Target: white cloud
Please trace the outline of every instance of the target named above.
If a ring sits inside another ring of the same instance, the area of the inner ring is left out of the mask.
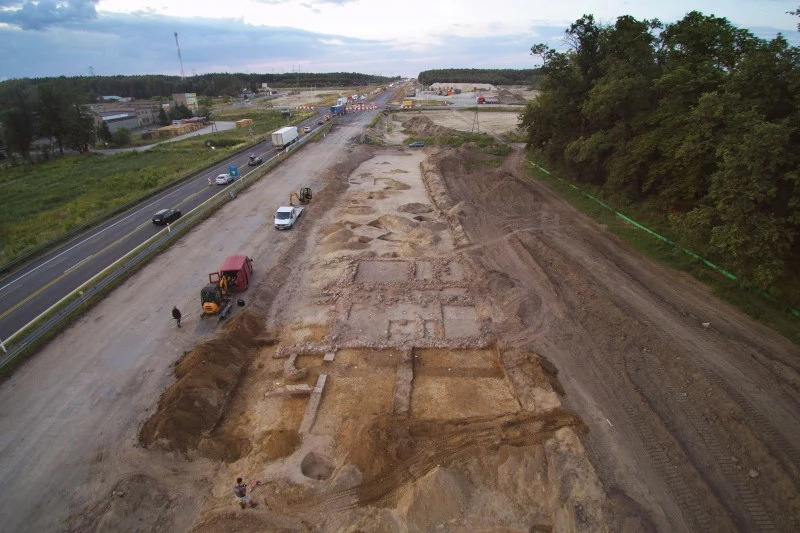
[[[332,39],[320,38],[319,41],[322,44],[328,46],[345,46],[346,43],[343,40],[339,39]]]
[[[683,17],[687,0],[673,0],[672,4],[637,2],[634,10],[615,0],[601,4],[574,0],[535,3],[521,0],[493,0],[450,2],[388,2],[384,0],[304,0],[228,0],[211,3],[182,0],[99,0],[95,18],[89,10],[70,10],[59,20],[39,11],[35,14],[49,25],[42,31],[23,31],[0,18],[0,40],[6,49],[0,56],[0,73],[8,78],[86,74],[90,64],[98,74],[179,74],[173,33],[178,31],[185,72],[289,72],[299,67],[304,72],[349,71],[414,76],[422,69],[471,67],[502,68],[530,68],[539,64],[529,53],[530,46],[543,41],[560,50],[564,29],[585,13],[593,13],[600,21],[628,12],[638,18],[657,18],[669,23]],[[754,3],[741,0],[702,2],[716,9],[695,6],[705,13],[729,17],[733,24],[750,29],[763,38],[772,38],[782,27],[789,42],[800,43],[796,17],[782,14],[798,6],[782,1]],[[752,10],[778,14],[783,23],[743,24],[721,8],[739,5],[739,20],[746,20]],[[33,0],[0,0],[0,13],[5,6],[20,6]],[[96,0],[76,0],[74,6],[93,6]],[[74,14],[81,13],[89,17],[77,23]],[[72,0],[47,0],[46,5]],[[663,15],[674,12],[672,19]]]

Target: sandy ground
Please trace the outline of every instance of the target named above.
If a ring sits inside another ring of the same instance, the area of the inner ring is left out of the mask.
[[[266,100],[258,97],[255,101],[257,105],[267,102],[274,107],[279,107],[283,106],[294,107],[302,105],[309,105],[316,106],[330,104],[329,100],[332,98],[351,96],[355,94],[370,94],[378,88],[375,85],[370,87],[350,88],[328,88],[318,89],[300,88],[298,94],[292,95],[288,94]]]
[[[540,92],[527,86],[504,86],[498,87],[492,86],[483,91],[473,92],[471,84],[454,84],[455,87],[463,89],[461,93],[449,95],[438,95],[436,90],[429,90],[417,91],[417,96],[409,99],[419,102],[424,101],[429,104],[433,102],[445,102],[454,107],[473,107],[477,105],[477,96],[493,96],[498,98],[500,104],[511,105],[523,105],[527,102],[535,99]]]
[[[447,112],[434,118],[409,113],[381,118],[374,133],[390,145],[378,149],[347,144],[365,124],[342,128],[293,158],[142,271],[52,343],[0,388],[0,515],[7,530],[135,531],[796,531],[800,525],[800,430],[798,348],[719,301],[695,281],[648,262],[526,176],[520,149],[503,159],[468,145],[458,149],[392,147],[407,137],[436,135],[465,122]],[[257,284],[244,293],[247,304],[222,326],[192,318],[178,331],[167,320],[172,303],[192,310],[204,277],[226,254],[247,251],[256,261]],[[296,228],[282,234],[271,229],[267,218],[280,195],[305,183],[319,191]],[[237,475],[251,483],[256,509],[239,510],[230,490]],[[517,124],[493,125],[495,136]]]

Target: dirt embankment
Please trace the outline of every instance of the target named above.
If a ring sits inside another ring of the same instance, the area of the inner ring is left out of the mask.
[[[560,408],[558,372],[545,359],[504,337],[519,328],[512,280],[478,268],[460,251],[472,246],[460,225],[460,207],[451,201],[436,164],[424,163],[421,151],[378,151],[347,178],[347,188],[327,217],[320,221],[315,241],[288,289],[275,298],[273,327],[282,347],[264,351],[249,380],[267,391],[263,407],[253,407],[251,417],[238,420],[254,434],[268,425],[300,428],[302,443],[291,454],[265,465],[256,452],[238,462],[237,470],[261,468],[263,502],[271,507],[267,514],[251,513],[248,526],[268,530],[299,522],[314,531],[366,530],[411,531],[484,529],[503,524],[509,529],[595,531],[606,523],[605,498],[578,441],[586,426],[574,412]],[[239,517],[230,516],[227,503],[210,501],[195,531],[210,531],[236,527]],[[312,400],[286,391],[306,386]],[[416,121],[423,130],[445,132],[424,121]],[[505,293],[492,294],[486,282]],[[487,153],[486,164],[499,159]]]
[[[427,117],[425,116],[416,116],[403,122],[403,128],[413,133],[419,137],[443,137],[457,135],[458,131],[451,128],[441,126],[436,124]]]
[[[184,453],[195,448],[207,457],[218,460],[232,461],[251,452],[250,440],[246,435],[224,434],[215,431],[225,414],[231,398],[257,351],[267,340],[261,337],[264,327],[264,317],[248,310],[237,315],[223,327],[223,332],[213,339],[198,346],[182,358],[175,366],[176,382],[162,394],[155,414],[145,422],[140,431],[140,442],[146,446],[159,442],[164,448]],[[215,316],[205,320],[217,320]]]
[[[252,306],[242,313],[237,314],[224,325],[221,333],[187,353],[175,366],[176,382],[162,394],[156,411],[143,425],[139,433],[140,442],[147,447],[157,444],[163,449],[185,453],[193,451],[211,459],[232,462],[252,452],[254,438],[235,424],[223,424],[234,393],[263,347],[275,344],[275,336],[266,332],[266,318],[263,310],[269,307],[276,293],[291,273],[298,254],[302,251],[302,247],[293,247],[259,286],[251,290]],[[370,155],[362,149],[329,171],[325,178],[328,184],[325,196],[318,196],[315,205],[322,209],[334,203],[337,189],[343,190],[348,173]],[[274,458],[281,457],[293,451],[298,438],[296,434],[278,431],[260,435],[256,442],[267,445],[266,455]],[[216,316],[203,320],[217,320]]]
[[[248,530],[325,531],[574,531],[797,530],[798,521],[796,386],[796,349],[711,298],[698,285],[641,258],[526,176],[520,150],[503,159],[472,144],[456,149],[356,149],[327,176],[327,188],[316,195],[309,217],[286,237],[294,244],[254,293],[257,311],[235,318],[221,336],[187,355],[176,367],[176,383],[163,395],[158,411],[141,430],[142,441],[213,458],[220,465],[194,523],[194,531]],[[240,512],[230,499],[230,480],[244,472],[263,483],[253,492],[260,508]],[[403,126],[422,136],[447,136],[453,131],[416,116]],[[153,526],[169,521],[157,504],[144,502],[155,510]],[[96,519],[113,525],[113,509],[106,506]],[[714,316],[712,330],[698,326],[707,316]]]

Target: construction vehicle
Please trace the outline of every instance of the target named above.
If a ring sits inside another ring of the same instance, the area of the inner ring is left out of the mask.
[[[300,189],[299,193],[294,193],[294,192],[289,195],[289,206],[293,206],[293,200],[295,197],[300,204],[307,204],[311,201],[312,197],[312,192],[309,187],[305,187]]]
[[[292,229],[295,223],[301,216],[304,210],[304,207],[282,206],[276,210],[274,217],[274,227],[277,229]]]
[[[324,121],[327,122],[330,120],[330,115],[326,114],[324,117]]]
[[[232,308],[233,294],[246,290],[249,286],[249,282],[252,276],[252,259],[245,255],[234,255],[226,258],[219,271],[209,273],[209,284],[201,289],[201,303],[203,311],[202,316],[218,314],[221,320],[227,317]]]

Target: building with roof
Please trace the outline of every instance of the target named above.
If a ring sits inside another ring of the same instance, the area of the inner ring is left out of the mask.
[[[198,104],[197,97],[196,93],[173,93],[172,96],[172,101],[177,105],[184,105],[189,109],[193,111],[199,108]]]
[[[131,113],[122,113],[110,115],[102,116],[101,120],[107,124],[110,132],[114,133],[121,128],[126,128],[130,130],[136,129],[138,126],[138,120],[135,114]]]
[[[123,126],[119,125],[115,127],[125,127],[131,129],[147,127],[155,124],[158,119],[160,104],[153,102],[142,102],[114,103],[113,102],[92,104],[88,106],[94,115],[95,119],[98,123],[102,120],[109,124],[109,128],[113,131],[112,126],[112,122],[115,124],[120,120],[119,115],[127,115],[136,118],[136,124],[132,126],[128,125]],[[113,120],[109,121],[110,117],[114,117]]]

